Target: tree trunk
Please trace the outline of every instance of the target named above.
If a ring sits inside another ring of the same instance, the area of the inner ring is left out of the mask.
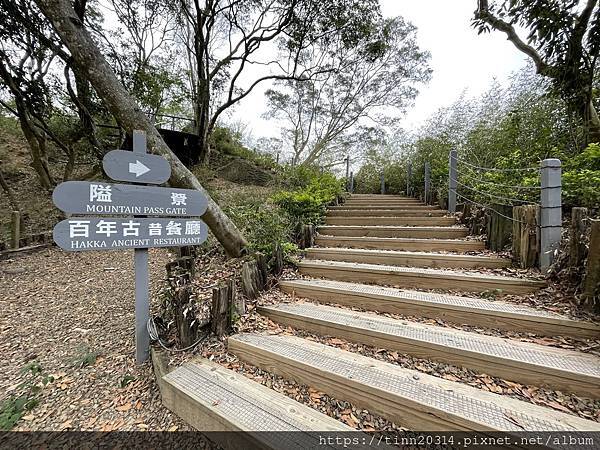
[[[596,109],[594,105],[592,95],[586,102],[586,107],[584,113],[584,119],[588,133],[588,143],[600,143],[600,118]]]
[[[512,249],[513,260],[522,268],[531,268],[536,266],[539,259],[539,242],[538,221],[539,207],[535,205],[526,205],[522,206],[517,206],[513,208],[513,227],[512,234],[513,236]]]
[[[40,138],[35,131],[30,128],[29,123],[20,116],[19,119],[21,128],[30,148],[32,160],[31,165],[37,174],[42,187],[47,190],[52,190],[55,184],[49,169],[46,151],[46,143],[44,138]]]
[[[583,296],[583,306],[587,309],[596,312],[600,312],[600,294],[599,290],[600,286],[600,220],[592,220],[591,225],[589,248],[586,271],[586,276],[584,281]]]
[[[569,266],[572,268],[579,268],[582,264],[587,254],[586,241],[588,213],[587,208],[577,207],[572,209],[571,216],[571,221],[569,229]]]
[[[156,129],[116,77],[110,66],[77,16],[68,0],[34,0],[43,14],[48,18],[71,53],[73,58],[121,126],[130,132],[136,129],[146,131],[149,152],[165,157],[169,162],[173,171],[169,183],[175,187],[197,189],[208,199],[208,208],[203,218],[230,256],[239,256],[244,253],[247,242],[234,224],[212,199],[196,178],[178,159],[168,147]]]
[[[14,192],[5,179],[2,172],[1,167],[0,168],[0,185],[5,192],[14,211],[21,211],[20,205],[15,196]]]

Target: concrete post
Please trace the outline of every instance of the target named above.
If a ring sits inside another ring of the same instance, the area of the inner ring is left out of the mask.
[[[350,191],[350,180],[349,176],[350,172],[350,158],[348,154],[345,159],[346,161],[346,191]]]
[[[354,189],[354,181],[353,172],[350,172],[350,176],[349,191],[351,193],[353,193]]]
[[[555,257],[555,253],[558,249],[561,241],[562,221],[561,186],[561,161],[558,159],[544,159],[541,165],[541,198],[540,221],[540,268],[544,271],[548,270]]]
[[[457,150],[451,150],[449,157],[449,183],[448,204],[448,208],[449,212],[454,213],[456,212],[457,196],[456,192],[457,188]]]
[[[386,192],[385,187],[385,177],[383,171],[380,176],[381,182],[381,195],[385,195]]]
[[[426,205],[431,203],[431,199],[430,190],[431,189],[430,182],[430,163],[426,161],[425,166],[425,187],[424,185],[425,193],[425,201]]]
[[[411,188],[410,184],[412,176],[412,167],[410,162],[408,162],[407,169],[407,175],[406,194],[407,196],[411,196]]]

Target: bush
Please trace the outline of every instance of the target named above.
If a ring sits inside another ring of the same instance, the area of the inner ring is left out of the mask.
[[[226,155],[235,156],[254,163],[254,164],[265,169],[270,169],[274,168],[276,164],[275,161],[271,155],[259,153],[246,147],[240,142],[239,137],[235,135],[232,131],[225,127],[216,127],[210,137],[210,143],[216,152]]]
[[[591,208],[600,208],[600,191],[597,186],[600,186],[600,144],[591,144],[580,154],[576,157],[566,161],[564,165],[563,180],[563,196],[565,204],[572,205],[579,205]]]
[[[318,225],[322,223],[326,212],[326,206],[332,202],[336,197],[342,193],[342,181],[337,179],[333,174],[325,173],[312,178],[305,187],[294,191],[285,191],[275,194],[272,199],[287,215],[291,224],[296,232],[301,224],[311,224]]]
[[[226,207],[225,212],[233,221],[248,241],[250,250],[254,251],[258,251],[268,254],[272,253],[274,244],[279,243],[284,250],[293,251],[290,245],[290,240],[292,236],[292,227],[287,215],[275,204],[258,199],[254,200],[247,199],[242,203]]]

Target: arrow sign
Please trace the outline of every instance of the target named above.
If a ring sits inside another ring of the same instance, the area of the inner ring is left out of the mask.
[[[82,251],[101,250],[134,249],[154,247],[190,246],[200,245],[207,239],[208,229],[205,223],[199,219],[161,218],[132,218],[128,219],[106,218],[74,217],[60,222],[54,227],[53,236],[55,243],[66,251]]]
[[[136,152],[120,150],[113,150],[106,154],[103,159],[103,167],[107,175],[114,180],[140,183],[161,184],[167,182],[171,174],[171,169],[167,160],[161,156]]]
[[[68,181],[57,186],[53,193],[53,202],[58,208],[67,213],[98,215],[121,215],[130,216],[134,215],[157,216],[188,216],[199,217],[206,211],[207,201],[204,195],[197,191],[193,190],[122,184],[113,184],[101,182]]]
[[[129,173],[134,174],[135,174],[136,178],[150,171],[150,169],[138,160],[136,160],[136,163],[129,163]]]

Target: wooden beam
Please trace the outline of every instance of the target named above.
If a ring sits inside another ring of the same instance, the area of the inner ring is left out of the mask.
[[[363,226],[356,225],[352,226],[322,226],[318,228],[317,232],[323,235],[338,236],[361,237],[402,238],[415,238],[420,239],[424,238],[447,239],[454,239],[463,238],[468,235],[468,229],[461,227],[421,227],[377,226]]]
[[[316,245],[323,247],[336,247],[383,250],[414,251],[440,251],[459,252],[479,251],[484,250],[485,246],[483,241],[473,240],[441,239],[390,238],[357,237],[345,236],[336,236],[318,235],[315,240]]]
[[[456,219],[453,217],[342,217],[326,216],[326,225],[353,226],[439,226],[439,227],[456,225]]]
[[[461,325],[467,323],[472,326],[549,336],[568,336],[583,339],[600,339],[600,326],[589,321],[573,320],[558,314],[512,303],[475,298],[400,289],[327,280],[285,280],[280,282],[280,289],[294,297],[308,298],[324,303],[331,303],[373,311],[411,316],[439,319]]]
[[[413,268],[341,262],[313,261],[303,261],[298,264],[300,273],[318,278],[322,277],[335,280],[384,285],[396,285],[408,288],[427,289],[441,289],[459,291],[479,292],[494,291],[501,295],[508,294],[522,294],[534,292],[546,286],[546,282],[527,279],[487,275],[475,273],[419,268]]]
[[[416,252],[407,252],[387,250],[352,249],[340,248],[310,248],[306,252],[307,259],[352,262],[370,264],[382,264],[396,266],[403,266],[437,268],[505,268],[511,265],[511,259],[485,255],[481,256]]]
[[[507,397],[480,390],[464,384],[450,381],[405,368],[296,337],[281,335],[277,336],[242,334],[228,338],[228,350],[243,360],[270,372],[320,390],[335,398],[348,401],[360,408],[366,409],[404,427],[421,431],[498,431],[509,432],[570,430],[587,431],[600,430],[599,423]]]

